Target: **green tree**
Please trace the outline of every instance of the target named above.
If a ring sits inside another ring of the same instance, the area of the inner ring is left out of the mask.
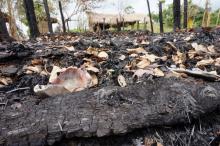
[[[134,8],[131,6],[127,6],[126,8],[125,6],[124,13],[128,14],[132,14],[135,13]]]

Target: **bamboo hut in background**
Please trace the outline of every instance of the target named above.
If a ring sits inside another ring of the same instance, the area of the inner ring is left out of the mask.
[[[45,18],[42,18],[38,19],[38,28],[41,34],[48,33],[49,31],[48,24],[46,16]],[[51,23],[53,23],[51,24],[58,23],[58,20],[55,18],[51,18]]]
[[[123,26],[125,27],[134,25],[136,23],[144,23],[149,22],[149,18],[147,15],[143,14],[126,14],[121,16],[117,14],[103,14],[92,12],[86,12],[88,20],[89,29],[92,31],[96,31],[100,29],[108,29],[112,27],[112,28],[123,27]]]

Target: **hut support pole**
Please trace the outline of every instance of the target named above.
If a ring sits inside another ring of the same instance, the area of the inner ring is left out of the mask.
[[[125,29],[124,17],[122,20],[123,32]]]
[[[146,32],[146,17],[144,17],[144,29]]]
[[[105,31],[105,18],[103,18],[103,31]]]
[[[66,24],[67,22],[67,27],[69,33],[70,31],[69,24],[69,20],[67,18]]]
[[[137,23],[137,30],[139,30],[139,21],[135,22]]]
[[[121,29],[118,18],[116,19],[117,25],[117,31],[121,31]]]

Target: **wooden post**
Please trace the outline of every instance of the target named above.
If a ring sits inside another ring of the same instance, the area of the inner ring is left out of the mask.
[[[31,39],[32,38],[34,38],[40,35],[39,29],[38,29],[36,17],[34,9],[34,5],[33,0],[25,0],[23,1],[24,3],[24,9],[25,7],[26,16],[28,21],[30,32]]]
[[[144,17],[144,29],[146,32],[146,17]]]
[[[116,19],[117,27],[117,31],[121,31],[121,28],[117,17]]]
[[[53,31],[52,24],[50,16],[49,8],[48,5],[48,1],[47,0],[43,0],[44,4],[44,6],[47,18],[48,26],[49,31],[52,35]]]
[[[105,18],[103,18],[103,31],[105,31]]]
[[[68,32],[70,32],[69,23],[69,19],[66,20]]]
[[[139,21],[135,22],[137,23],[137,30],[139,30]]]
[[[131,25],[131,30],[134,30],[134,24]]]
[[[61,17],[63,27],[63,31],[65,34],[66,30],[65,21],[62,9],[62,5],[60,0],[59,2],[59,6]]]
[[[125,28],[124,18],[122,18],[122,23],[123,30],[124,32]]]
[[[163,18],[162,7],[162,3],[163,2],[159,1],[159,14],[160,28],[160,33],[163,33],[164,32],[163,23]]]
[[[154,33],[153,25],[151,13],[150,7],[149,0],[146,0],[147,2],[149,15],[151,27],[151,32]]]

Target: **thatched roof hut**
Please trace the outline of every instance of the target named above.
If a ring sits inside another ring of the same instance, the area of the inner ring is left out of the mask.
[[[98,24],[103,24],[105,23],[107,25],[113,26],[117,25],[117,20],[119,24],[120,23],[124,22],[125,25],[129,25],[133,24],[137,22],[149,22],[149,17],[145,14],[126,14],[122,15],[114,14],[103,14],[91,12],[86,12],[88,19],[90,29],[93,29],[94,26]]]

